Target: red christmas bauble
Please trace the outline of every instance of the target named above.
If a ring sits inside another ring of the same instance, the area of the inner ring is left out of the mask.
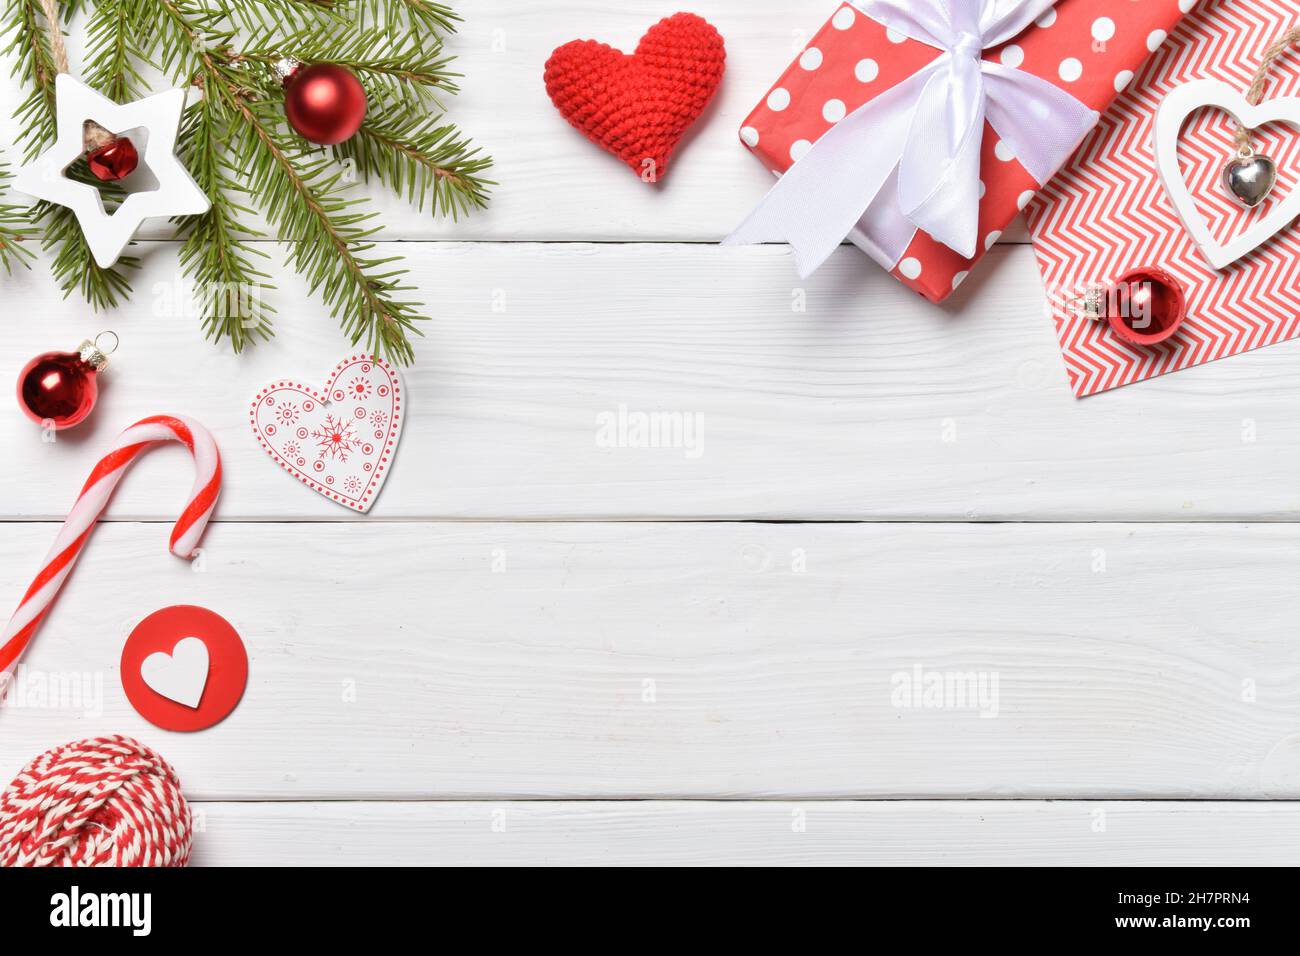
[[[87,154],[87,163],[92,174],[101,181],[116,181],[124,178],[136,170],[139,159],[137,149],[129,138],[122,136],[110,143],[93,150]]]
[[[1155,267],[1139,267],[1126,272],[1107,296],[1106,318],[1117,335],[1133,345],[1150,346],[1164,342],[1176,333],[1186,317],[1186,300],[1184,287],[1180,281],[1165,270]]]
[[[52,423],[54,429],[59,430],[73,426],[85,419],[94,408],[98,394],[97,369],[77,352],[46,352],[31,360],[23,369],[18,378],[17,393],[20,406],[27,417],[38,424]]]
[[[367,103],[365,91],[358,79],[349,70],[334,64],[321,63],[300,67],[285,79],[285,110],[290,125],[307,140],[322,145],[331,145],[343,142],[356,133],[365,118]]]

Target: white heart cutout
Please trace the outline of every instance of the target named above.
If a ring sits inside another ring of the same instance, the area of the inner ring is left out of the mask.
[[[270,384],[259,392],[250,406],[250,424],[257,439],[269,456],[301,483],[334,502],[364,514],[370,509],[382,488],[398,443],[405,413],[405,397],[399,372],[380,358],[356,354],[339,362],[321,391],[295,380],[283,379]]]
[[[162,696],[188,707],[198,709],[208,679],[209,665],[209,653],[206,644],[199,638],[190,636],[182,639],[172,648],[172,653],[156,652],[145,658],[140,667],[141,678],[146,685]]]
[[[1300,189],[1295,189],[1265,217],[1225,244],[1219,243],[1212,234],[1208,223],[1198,210],[1178,164],[1178,142],[1184,122],[1196,110],[1207,107],[1218,108],[1230,114],[1238,124],[1252,130],[1269,123],[1283,122],[1300,131],[1300,98],[1278,98],[1253,106],[1233,87],[1219,80],[1199,80],[1179,86],[1165,97],[1158,109],[1155,122],[1155,156],[1157,171],[1175,209],[1194,242],[1214,269],[1223,269],[1255,250],[1300,216]]]

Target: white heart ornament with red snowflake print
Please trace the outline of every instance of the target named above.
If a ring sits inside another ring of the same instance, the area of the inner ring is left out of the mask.
[[[368,512],[383,485],[400,436],[405,398],[398,371],[381,359],[360,355],[341,360],[322,391],[290,380],[278,381],[261,390],[251,405],[250,424],[261,445],[278,464],[304,484],[335,502],[362,513]]]

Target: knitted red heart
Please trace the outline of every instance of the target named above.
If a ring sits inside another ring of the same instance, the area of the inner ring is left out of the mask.
[[[725,53],[723,38],[713,26],[694,14],[678,13],[659,22],[643,36],[632,56],[593,40],[572,41],[556,49],[545,65],[544,77],[548,94],[563,116],[590,140],[622,160],[646,181],[653,182],[664,177],[671,154],[690,125],[700,116],[718,89],[724,67]]]

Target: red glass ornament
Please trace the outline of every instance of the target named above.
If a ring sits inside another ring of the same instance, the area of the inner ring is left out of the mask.
[[[87,154],[87,163],[92,174],[101,181],[116,181],[124,178],[136,170],[139,160],[137,149],[128,137],[123,136],[106,145],[93,150]]]
[[[1086,315],[1096,320],[1105,319],[1118,338],[1133,345],[1147,347],[1164,342],[1176,333],[1186,318],[1186,297],[1184,285],[1170,273],[1157,267],[1145,266],[1129,270],[1120,277],[1116,284],[1108,288],[1098,287],[1090,290],[1085,302]]]
[[[349,70],[334,64],[321,63],[298,67],[285,78],[285,111],[290,125],[307,140],[322,145],[331,145],[343,142],[356,133],[365,118],[367,105],[366,94],[361,84]]]
[[[77,352],[48,352],[37,356],[25,365],[18,377],[17,394],[20,407],[28,418],[38,424],[60,430],[74,426],[84,420],[94,408],[98,395],[97,375],[108,365],[107,355],[89,340],[82,343]]]

